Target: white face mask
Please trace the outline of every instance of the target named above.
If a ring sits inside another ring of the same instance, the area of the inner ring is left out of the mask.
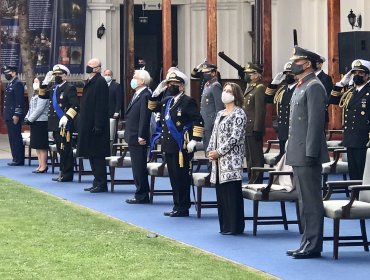
[[[112,78],[111,76],[104,76],[105,79],[107,83],[111,82]]]
[[[221,98],[223,103],[226,104],[233,102],[235,99],[233,95],[232,94],[225,91],[222,92],[222,96]]]
[[[39,83],[33,83],[33,89],[36,90],[34,91],[39,90]]]

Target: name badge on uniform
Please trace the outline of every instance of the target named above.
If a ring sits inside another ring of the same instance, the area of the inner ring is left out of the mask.
[[[366,108],[366,99],[362,99],[361,101],[362,105],[361,106],[362,108]]]
[[[182,116],[182,112],[181,108],[178,108],[177,111],[177,116],[180,117]]]

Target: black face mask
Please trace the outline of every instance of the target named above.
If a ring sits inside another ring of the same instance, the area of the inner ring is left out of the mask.
[[[168,92],[170,96],[177,96],[175,95],[179,94],[180,90],[179,91],[179,86],[175,85],[171,85],[173,86],[168,87]]]
[[[292,74],[297,75],[298,75],[304,72],[304,70],[303,65],[305,64],[299,65],[294,62],[293,62],[291,66],[291,70]]]
[[[295,82],[295,80],[294,75],[288,74],[286,74],[285,81],[287,84],[291,84]]]
[[[354,75],[353,77],[353,81],[356,85],[360,86],[358,85],[361,85],[365,83],[364,77],[359,75]]]
[[[10,81],[12,79],[12,75],[10,74],[5,74],[5,76],[6,80]]]
[[[250,83],[251,82],[251,78],[249,74],[245,74],[244,79],[245,82]]]
[[[137,65],[141,68],[145,66],[145,64],[141,63],[140,63]]]
[[[86,73],[88,74],[93,73],[93,70],[94,68],[88,65],[86,67]]]
[[[55,76],[55,83],[59,85],[60,84],[64,81],[63,80],[61,76]]]
[[[208,81],[212,79],[212,78],[211,74],[207,73],[203,73],[203,77],[205,81]]]

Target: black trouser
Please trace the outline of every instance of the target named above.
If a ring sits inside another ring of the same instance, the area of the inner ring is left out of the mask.
[[[351,180],[362,180],[365,166],[366,158],[366,154],[367,148],[347,148],[348,168],[349,172],[349,176]]]
[[[66,179],[66,180],[73,179],[73,153],[72,144],[71,142],[67,142],[61,137],[60,132],[61,131],[53,131],[53,137],[55,141],[59,155],[60,155],[60,177]],[[61,145],[63,142],[63,149],[61,149]]]
[[[285,155],[285,147],[287,140],[280,140],[279,138],[279,154],[280,158],[284,153]]]
[[[174,204],[173,211],[187,211],[190,207],[190,189],[191,179],[189,167],[189,161],[191,160],[192,154],[190,155],[183,151],[184,167],[179,166],[179,153],[166,153],[165,157],[167,164],[170,180],[173,192],[173,200]]]
[[[25,152],[24,149],[22,136],[21,131],[21,120],[20,118],[17,124],[13,124],[13,120],[7,120],[6,123],[8,134],[9,141],[12,157],[14,162],[18,164],[24,164],[24,156]]]
[[[242,191],[242,181],[232,181],[216,185],[216,190],[218,209],[218,215],[220,227],[220,232],[226,233],[230,232],[234,234],[239,234],[243,233],[245,225],[244,218],[244,205]]]
[[[148,197],[149,189],[148,177],[147,164],[147,145],[129,145],[130,156],[131,158],[133,176],[136,188],[135,197],[138,200],[142,200]]]
[[[249,183],[256,184],[263,183],[263,172],[260,172],[252,173],[251,170],[252,167],[263,167],[264,165],[263,146],[263,137],[256,137],[253,135],[251,136],[246,136],[246,153],[248,172]]]
[[[94,178],[93,183],[93,187],[96,187],[107,190],[107,179],[106,162],[105,157],[94,157],[89,159],[92,171]]]

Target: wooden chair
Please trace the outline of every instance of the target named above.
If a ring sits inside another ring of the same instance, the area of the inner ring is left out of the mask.
[[[338,255],[339,247],[346,246],[363,246],[365,251],[369,251],[369,247],[370,243],[367,238],[365,220],[370,218],[370,149],[367,149],[366,162],[362,181],[355,180],[341,181],[331,181],[327,182],[328,188],[328,193],[324,198],[324,202],[325,217],[333,219],[333,236],[329,237],[324,237],[324,241],[333,241],[333,255],[334,259],[338,259]],[[340,221],[345,219],[355,219],[360,221],[361,236],[340,236]],[[329,200],[332,193],[337,187],[341,189],[345,186],[351,189],[351,195],[350,200]]]
[[[253,217],[245,217],[245,220],[253,220],[253,235],[257,235],[257,225],[273,225],[280,224],[284,225],[284,229],[288,231],[288,224],[298,224],[300,233],[302,233],[299,211],[298,200],[298,195],[292,184],[293,172],[291,168],[283,163],[285,160],[285,154],[279,163],[278,162],[277,170],[269,168],[252,168],[252,172],[268,172],[269,175],[268,184],[247,184],[242,186],[243,199],[248,199],[253,201]],[[280,202],[281,214],[280,216],[259,216],[259,202]],[[297,220],[288,221],[286,214],[285,202],[290,202],[294,201],[296,205]]]
[[[203,188],[210,188],[215,189],[215,187],[211,185],[210,180],[210,173],[204,173],[200,172],[200,173],[195,172],[197,173],[192,173],[192,190],[194,199],[194,203],[197,214],[197,217],[200,218],[201,216],[201,212],[203,208],[217,208],[218,206],[217,201],[203,201],[202,196],[202,192]],[[195,189],[196,187],[196,191],[195,193]]]

